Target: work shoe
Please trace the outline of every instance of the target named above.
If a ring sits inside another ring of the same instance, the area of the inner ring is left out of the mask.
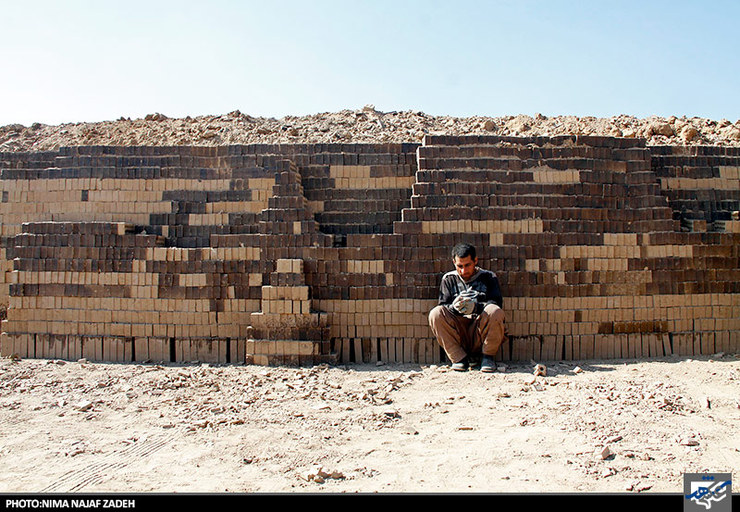
[[[469,367],[469,362],[467,357],[465,357],[465,358],[458,362],[452,363],[451,368],[456,371],[467,371]]]
[[[496,370],[496,364],[492,356],[483,355],[481,362],[480,369],[481,372],[491,373]]]

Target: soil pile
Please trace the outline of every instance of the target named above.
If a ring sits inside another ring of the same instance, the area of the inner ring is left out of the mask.
[[[694,117],[657,117],[639,118],[623,115],[606,118],[567,116],[548,117],[540,114],[494,117],[475,116],[470,117],[433,116],[417,111],[380,112],[370,104],[361,109],[301,116],[288,116],[278,119],[252,116],[236,111],[223,115],[171,118],[159,113],[151,114],[142,119],[123,118],[113,121],[51,125],[35,123],[30,126],[15,124],[0,127],[0,152],[35,151],[55,150],[60,147],[81,145],[150,146],[190,145],[205,146],[246,144],[309,143],[381,143],[420,142],[425,134],[531,136],[585,135],[644,138],[648,145],[703,145],[740,146],[740,121],[716,120]]]

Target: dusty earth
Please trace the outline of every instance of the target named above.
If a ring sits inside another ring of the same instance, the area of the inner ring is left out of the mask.
[[[451,371],[447,365],[366,365],[290,367],[190,364],[115,364],[81,361],[0,359],[0,493],[408,493],[682,493],[683,472],[736,472],[740,466],[740,439],[736,433],[740,415],[740,354],[717,354],[693,359],[674,357],[650,361],[620,360],[567,361],[508,363],[492,374]]]
[[[436,116],[417,111],[382,112],[370,104],[361,109],[277,118],[255,117],[236,110],[227,114],[179,118],[172,118],[160,113],[150,114],[141,119],[122,118],[112,121],[67,123],[56,125],[33,123],[29,126],[13,124],[0,127],[0,152],[54,150],[62,146],[91,145],[133,146],[138,145],[194,145],[207,146],[245,144],[308,143],[379,143],[420,142],[425,134],[470,135],[488,134],[514,136],[595,135],[646,139],[647,145],[707,145],[740,146],[740,120],[731,121],[681,116],[637,118],[626,114],[605,118],[569,116],[513,115],[496,117],[476,116],[466,117]]]

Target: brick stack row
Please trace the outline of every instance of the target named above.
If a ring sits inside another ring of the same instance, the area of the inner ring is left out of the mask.
[[[510,342],[500,356],[505,358],[638,357],[692,352],[701,354],[738,348],[738,240],[737,235],[683,232],[651,167],[651,154],[641,141],[590,137],[530,138],[483,137],[428,137],[419,151],[419,169],[410,208],[405,210],[395,232],[408,236],[403,245],[419,248],[410,253],[400,274],[416,276],[415,284],[431,297],[433,283],[438,279],[443,253],[428,249],[445,249],[458,241],[469,241],[478,246],[484,264],[499,274],[505,296]]]
[[[442,354],[427,325],[427,312],[436,304],[440,275],[451,269],[450,248],[461,240],[478,246],[481,264],[498,273],[503,287],[509,339],[498,356],[501,360],[656,356],[738,350],[740,327],[740,241],[732,226],[736,157],[726,148],[709,148],[687,160],[678,160],[679,149],[649,148],[640,140],[588,137],[429,137],[418,144],[335,144],[149,148],[79,147],[51,153],[0,154],[6,318],[0,352],[33,357],[86,357],[99,360],[250,362],[262,364],[310,364],[320,362],[442,362]],[[711,160],[720,181],[704,182],[704,164]],[[684,220],[711,219],[711,229]],[[715,194],[710,202],[701,195],[711,188]]]
[[[197,361],[220,362],[243,361],[250,310],[259,302],[259,281],[254,287],[250,276],[259,274],[259,247],[221,248],[166,248],[164,236],[133,233],[132,226],[124,223],[72,222],[41,222],[23,224],[23,233],[15,237],[13,247],[8,249],[13,261],[8,313],[2,333],[3,352],[16,353],[22,357],[87,358],[91,360],[122,361]]]
[[[391,233],[393,222],[400,219],[400,210],[407,206],[416,169],[416,149],[420,144],[298,144],[272,145],[262,144],[230,147],[230,153],[247,156],[255,155],[258,165],[273,169],[278,161],[286,159],[294,163],[300,172],[305,197],[323,233],[335,235],[340,242],[347,234],[364,233]]]
[[[661,184],[662,191],[668,198],[676,217],[685,229],[697,231],[740,232],[740,148],[694,147],[681,148],[665,146],[652,148],[652,166]]]
[[[319,225],[308,207],[297,166],[290,160],[283,160],[281,170],[276,174],[273,194],[268,203],[268,208],[261,213],[259,225],[267,283],[261,288],[261,309],[251,314],[247,352],[248,361],[260,364],[312,364],[337,361],[337,352],[331,342],[326,324],[326,316],[315,310],[312,303],[311,289],[305,282],[304,259],[315,259],[313,252],[319,247],[331,247],[332,237],[319,232]]]
[[[211,237],[216,234],[245,234],[257,232],[257,216],[266,207],[274,184],[274,169],[257,166],[255,155],[236,154],[224,148],[170,147],[77,147],[61,149],[57,152],[0,154],[0,174],[2,237],[0,287],[0,305],[8,306],[8,276],[13,267],[5,251],[24,223],[45,221],[66,222],[124,222],[132,225],[136,232],[161,235],[167,246],[182,248],[210,247]]]

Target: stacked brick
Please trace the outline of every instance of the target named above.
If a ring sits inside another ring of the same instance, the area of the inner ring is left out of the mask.
[[[336,352],[331,342],[326,324],[326,315],[313,310],[309,287],[305,285],[303,259],[281,259],[276,262],[276,269],[270,276],[272,281],[278,283],[262,286],[261,311],[251,314],[247,354],[248,361],[257,364],[289,364],[294,365],[315,364],[325,362],[333,363],[337,361]]]
[[[707,353],[738,348],[738,236],[682,232],[651,168],[651,153],[640,141],[591,137],[529,138],[484,137],[429,137],[419,151],[419,168],[410,207],[396,229],[420,237],[431,235],[447,246],[457,241],[471,241],[481,249],[484,263],[499,274],[506,299],[510,340],[499,357],[520,359],[535,358],[646,357],[677,353]],[[429,279],[420,278],[418,286],[429,286],[440,269],[434,267],[437,255],[421,266],[430,270]]]
[[[134,226],[137,231],[162,235],[169,247],[208,247],[213,234],[257,233],[257,215],[266,207],[274,182],[274,170],[256,166],[256,156],[237,154],[227,148],[169,147],[78,147],[61,149],[52,153],[10,153],[0,155],[2,201],[0,205],[0,218],[2,222],[2,263],[3,277],[13,269],[4,252],[11,239],[20,232],[22,223],[39,221],[102,222],[125,222]],[[8,297],[7,280],[0,279],[3,289],[2,297]]]
[[[186,247],[208,246],[210,234],[253,232],[257,215],[265,207],[271,191],[273,173],[256,164],[256,156],[230,153],[227,148],[167,147],[111,148],[107,147],[62,148],[52,159],[49,153],[9,155],[2,156],[3,236],[14,236],[22,223],[40,220],[73,221],[128,222],[165,236],[173,246]]]
[[[416,168],[416,144],[345,144],[341,145],[305,145],[258,148],[289,159],[299,171],[302,193],[306,198],[305,211],[312,212],[318,234],[298,242],[299,252],[294,246],[296,238],[275,233],[274,229],[264,229],[265,261],[274,261],[281,258],[297,258],[303,261],[306,284],[310,287],[313,306],[328,327],[329,342],[324,341],[320,352],[324,361],[327,352],[343,362],[417,361],[421,346],[421,359],[426,361],[424,345],[434,352],[434,361],[438,360],[438,349],[426,339],[421,343],[419,337],[429,337],[426,329],[411,336],[409,327],[419,316],[408,310],[405,305],[388,301],[393,282],[390,273],[383,272],[384,262],[380,261],[382,243],[393,230],[393,223],[400,219],[400,210],[408,204]],[[290,218],[295,214],[280,206],[272,209],[276,218]]]
[[[400,220],[401,209],[407,206],[416,169],[416,144],[298,144],[275,146],[264,145],[244,146],[239,149],[245,154],[256,154],[259,165],[274,166],[275,160],[287,159],[294,163],[300,172],[304,194],[322,232],[336,236],[337,244],[341,244],[347,234],[366,233],[392,233],[394,221]]]
[[[209,148],[187,147],[79,147],[44,153],[0,154],[4,297],[8,309],[0,344],[2,355],[121,361],[157,361],[280,364],[375,361],[434,363],[444,360],[427,324],[427,312],[436,304],[440,275],[451,269],[450,248],[459,241],[477,245],[482,265],[498,273],[504,291],[509,337],[498,356],[501,360],[690,355],[738,350],[740,329],[740,237],[733,216],[738,208],[738,155],[729,148],[700,148],[687,155],[681,148],[647,148],[642,140],[589,137],[516,138],[431,136],[418,144],[255,145]]]
[[[250,247],[235,249],[212,248],[198,249],[164,247],[164,238],[159,235],[134,234],[130,225],[119,223],[72,223],[42,222],[25,224],[11,251],[14,261],[7,319],[3,333],[5,348],[26,357],[87,358],[91,360],[124,361],[193,361],[226,362],[244,359],[246,319],[241,313],[255,302],[237,291],[228,279],[228,275],[247,275],[259,267],[259,249]]]
[[[262,212],[259,227],[263,252],[262,260],[269,281],[261,289],[261,310],[251,314],[247,352],[249,361],[259,364],[311,364],[336,361],[336,353],[331,342],[325,322],[326,316],[313,310],[310,287],[306,285],[303,264],[304,259],[315,259],[314,253],[318,247],[331,246],[332,238],[319,232],[319,226],[308,206],[308,202],[304,194],[300,175],[294,163],[286,160],[282,162],[282,169],[276,174],[273,194],[268,203],[268,208]]]
[[[740,149],[734,148],[694,147],[690,148],[677,148],[666,146],[652,149],[652,166],[660,182],[663,193],[667,196],[676,216],[684,228],[691,231],[740,232]]]
[[[426,325],[426,315],[434,301],[438,284],[425,288],[418,286],[420,275],[404,274],[409,267],[415,267],[414,261],[400,261],[404,256],[417,257],[420,247],[399,246],[405,242],[416,243],[412,238],[394,234],[383,235],[353,234],[347,236],[347,246],[323,250],[320,254],[317,269],[321,285],[313,287],[315,300],[322,310],[327,312],[333,338],[341,342],[343,360],[368,362],[387,361],[432,363],[441,361],[441,354]],[[449,248],[445,248],[444,260],[449,263]]]
[[[256,156],[229,154],[228,148],[131,148],[87,147],[65,148],[54,154],[2,154],[3,224],[3,245],[7,248],[5,282],[46,283],[35,296],[49,295],[43,299],[28,298],[23,287],[8,292],[5,301],[10,307],[4,343],[12,343],[16,353],[44,355],[43,330],[31,329],[23,337],[24,323],[17,323],[18,315],[44,321],[49,334],[66,337],[64,343],[77,355],[84,344],[87,357],[117,360],[216,361],[243,360],[248,313],[259,306],[261,275],[257,218],[273,192],[274,170],[255,166]],[[86,226],[120,225],[123,220],[137,241],[154,235],[158,244],[132,259],[133,270],[117,266],[96,289],[96,297],[78,297],[74,288],[56,286],[83,279],[98,279],[100,270],[107,267],[118,242],[108,238],[75,238],[65,241],[66,248],[33,239],[31,248],[24,246],[30,238],[19,233],[55,224],[20,224],[22,220],[56,221],[60,229],[84,230]],[[57,259],[68,261],[71,269],[87,268],[92,275],[59,275],[47,272],[28,274],[29,267],[13,269],[14,248],[31,249],[47,266]],[[211,238],[226,233],[241,233],[238,246],[211,242]],[[111,350],[88,352],[102,344],[118,343],[131,348],[116,356]],[[119,297],[118,282],[133,284],[134,296]],[[61,316],[49,320],[60,303],[65,303]],[[66,249],[73,249],[72,257],[65,254]]]

